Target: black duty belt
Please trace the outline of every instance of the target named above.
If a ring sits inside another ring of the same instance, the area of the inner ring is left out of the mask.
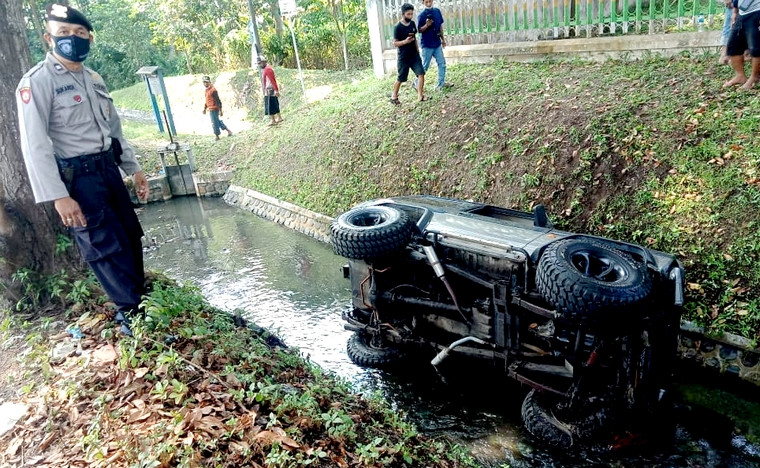
[[[59,169],[62,173],[71,172],[75,174],[80,173],[85,173],[102,171],[109,166],[115,164],[113,151],[110,149],[102,152],[70,158],[56,158]]]

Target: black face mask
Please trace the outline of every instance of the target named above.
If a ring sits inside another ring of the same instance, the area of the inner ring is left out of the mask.
[[[85,39],[75,35],[69,36],[51,36],[55,45],[55,52],[63,58],[75,62],[83,62],[86,58],[90,50],[90,42],[89,38]]]

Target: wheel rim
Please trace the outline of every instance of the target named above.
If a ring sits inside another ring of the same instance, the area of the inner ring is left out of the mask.
[[[387,223],[390,219],[389,213],[381,210],[376,210],[363,210],[362,212],[354,213],[348,216],[346,220],[348,224],[355,227],[362,228],[369,228],[379,226]]]
[[[574,252],[570,256],[570,263],[576,270],[584,276],[606,283],[615,283],[623,280],[628,276],[627,272],[618,261],[605,253],[591,250],[579,250]]]
[[[371,349],[381,351],[385,351],[389,349],[386,342],[382,338],[381,336],[375,335],[371,335],[363,340],[366,346]]]

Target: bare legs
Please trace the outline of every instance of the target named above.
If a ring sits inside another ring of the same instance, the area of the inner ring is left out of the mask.
[[[748,90],[753,88],[756,83],[760,80],[760,57],[753,57],[751,60],[751,71],[749,79],[746,75],[745,70],[745,62],[744,55],[740,55],[736,56],[730,56],[730,63],[735,73],[734,77],[728,81],[724,83],[723,87],[728,87],[742,85],[742,88]]]

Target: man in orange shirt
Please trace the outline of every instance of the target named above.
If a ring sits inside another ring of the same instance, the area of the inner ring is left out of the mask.
[[[210,77],[205,75],[202,79],[205,89],[205,101],[203,113],[204,115],[208,109],[210,115],[213,131],[217,140],[220,140],[220,130],[226,130],[229,136],[233,134],[219,117],[223,116],[222,104],[217,91],[211,82]]]

